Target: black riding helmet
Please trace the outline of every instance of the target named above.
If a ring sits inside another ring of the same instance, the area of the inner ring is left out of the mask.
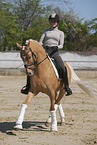
[[[52,20],[57,21],[55,22],[59,23],[60,19],[58,15],[56,14],[51,14],[49,17],[49,21]]]

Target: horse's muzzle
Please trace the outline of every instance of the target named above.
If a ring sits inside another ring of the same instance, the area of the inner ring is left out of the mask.
[[[34,70],[28,69],[26,71],[27,75],[31,76],[34,75]]]

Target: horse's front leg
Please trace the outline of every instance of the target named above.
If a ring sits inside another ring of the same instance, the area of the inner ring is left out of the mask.
[[[17,120],[16,123],[16,127],[15,125],[14,129],[23,129],[22,125],[25,113],[25,111],[27,107],[28,104],[35,95],[36,94],[34,94],[31,92],[29,92],[27,97],[23,104],[21,105],[21,109]]]
[[[57,125],[56,112],[56,108],[54,104],[55,102],[55,93],[53,93],[50,97],[51,105],[50,109],[51,119],[51,126],[50,130],[53,131],[57,131]]]

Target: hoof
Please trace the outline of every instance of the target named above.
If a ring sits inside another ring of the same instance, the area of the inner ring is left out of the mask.
[[[60,122],[60,126],[65,126],[65,122]]]
[[[55,129],[52,129],[51,127],[50,132],[57,132],[59,130]]]
[[[47,127],[49,127],[51,124],[51,122],[47,122],[46,120],[45,125]]]
[[[22,125],[17,124],[19,125],[14,126],[14,130],[22,130],[23,129]]]

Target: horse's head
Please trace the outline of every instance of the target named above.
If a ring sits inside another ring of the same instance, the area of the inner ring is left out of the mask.
[[[24,46],[22,46],[17,43],[17,46],[20,50],[20,55],[24,63],[24,65],[26,69],[26,73],[31,76],[34,74],[34,70],[36,66],[37,62],[37,57],[36,53],[32,51],[30,44],[30,40],[27,40]]]

